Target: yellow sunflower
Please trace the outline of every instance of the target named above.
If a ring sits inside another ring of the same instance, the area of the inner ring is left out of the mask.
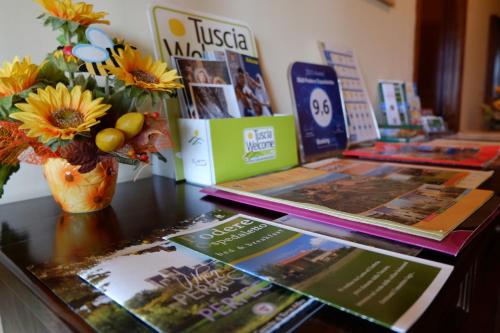
[[[119,66],[117,67],[107,65],[107,69],[118,79],[124,82],[126,86],[134,85],[146,90],[172,92],[178,88],[182,88],[182,84],[176,81],[180,78],[177,74],[176,70],[168,70],[167,64],[161,61],[153,61],[150,55],[143,58],[139,52],[130,47],[126,46],[124,50],[119,50],[119,54],[115,58]]]
[[[11,63],[5,62],[1,68],[0,66],[0,98],[13,95],[21,92],[29,88],[34,85],[41,67],[31,63],[31,59],[27,57],[24,58],[20,61],[16,56]]]
[[[99,23],[102,24],[110,24],[109,20],[102,20],[109,13],[103,12],[93,12],[93,5],[87,4],[83,2],[73,3],[72,0],[34,0],[39,4],[51,15],[60,19],[75,22],[83,26]]]
[[[44,89],[38,89],[36,94],[31,93],[27,99],[27,103],[19,103],[15,106],[22,111],[13,113],[9,116],[24,123],[18,128],[28,130],[27,135],[31,137],[36,137],[45,143],[52,139],[57,138],[68,140],[73,138],[76,134],[89,131],[91,127],[99,123],[97,118],[102,117],[111,106],[106,104],[101,104],[102,98],[92,100],[92,96],[91,92],[87,90],[82,92],[81,86],[75,86],[70,92],[64,84],[60,83],[54,88],[49,86]]]

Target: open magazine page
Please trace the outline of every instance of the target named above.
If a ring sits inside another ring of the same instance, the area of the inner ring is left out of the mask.
[[[279,224],[242,215],[238,215],[196,232],[185,232],[168,239],[173,242],[207,255],[247,272],[302,294],[311,296],[327,304],[400,332],[407,331],[426,309],[444,284],[452,270],[451,266],[357,244],[284,226]]]
[[[418,182],[424,184],[429,184],[451,186],[463,188],[476,188],[493,175],[493,171],[483,171],[449,168],[404,164],[376,162],[357,160],[332,158],[307,164],[304,167],[354,175],[370,176],[396,180]]]
[[[361,148],[353,150],[348,150],[343,152],[344,156],[364,158],[368,159],[409,162],[414,163],[423,163],[443,165],[485,168],[497,158],[499,151],[499,147],[494,145],[487,146],[475,145],[467,145],[463,146],[458,144],[454,146],[433,144],[394,144],[377,142],[374,147]]]
[[[479,208],[494,194],[490,191],[441,186],[408,181],[403,181],[371,177],[336,173],[299,167],[289,170],[251,178],[219,184],[216,188],[228,192],[293,206],[353,221],[371,224],[432,239],[440,240]]]
[[[315,303],[307,298],[252,276],[216,261],[204,255],[193,253],[160,238],[127,247],[97,259],[91,266],[79,271],[79,276],[132,313],[160,332],[182,331],[187,332],[213,332],[227,330],[238,332],[269,331],[281,325],[298,312]],[[199,230],[218,221],[220,217],[228,215],[209,215],[186,224],[180,228],[163,233],[173,235],[182,232]]]

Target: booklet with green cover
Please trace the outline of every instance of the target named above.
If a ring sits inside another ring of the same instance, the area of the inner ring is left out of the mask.
[[[310,296],[334,307],[400,332],[405,332],[422,314],[432,301],[444,284],[452,271],[451,266],[418,258],[396,253],[313,233],[244,215],[237,215],[220,222],[195,231],[189,231],[167,238],[172,242],[202,253],[249,273],[302,294]]]

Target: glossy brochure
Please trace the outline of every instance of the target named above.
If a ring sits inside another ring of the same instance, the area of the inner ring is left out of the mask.
[[[231,182],[222,183],[215,186],[219,190],[272,202],[296,207],[360,223],[368,224],[435,240],[441,240],[485,203],[494,193],[490,191],[426,184],[413,181],[403,181],[381,178],[337,173],[316,169],[298,168]]]
[[[226,220],[198,231],[181,233],[168,239],[173,242],[209,256],[234,267],[302,294],[310,296],[324,303],[399,332],[406,332],[431,303],[451,273],[452,267],[447,265],[317,234],[244,215],[237,215]]]
[[[461,145],[457,143],[453,145],[445,145],[429,143],[424,143],[398,144],[377,142],[373,147],[362,148],[351,150],[347,150],[343,152],[344,156],[355,157],[366,159],[393,161],[398,161],[410,163],[418,163],[464,167],[486,168],[497,158],[499,151],[499,146],[491,145],[481,145],[472,143],[465,145]]]
[[[317,303],[305,297],[269,283],[216,261],[204,255],[188,251],[160,238],[154,241],[130,246],[98,259],[94,264],[78,273],[80,277],[112,299],[159,332],[181,331],[186,332],[211,332],[229,328],[233,331],[242,332],[271,331],[284,324],[290,319],[303,310],[317,305]],[[204,217],[196,220],[187,227],[177,229],[194,231],[216,222],[218,218],[212,219]]]
[[[410,181],[425,184],[441,185],[472,189],[476,188],[488,179],[493,175],[493,171],[481,171],[466,169],[449,168],[406,164],[358,160],[356,159],[343,159],[331,158],[307,164],[304,167],[345,174],[375,177],[403,181]]]
[[[443,240],[435,240],[406,233],[371,224],[361,223],[307,209],[302,208],[295,205],[285,204],[256,198],[245,195],[241,195],[213,188],[203,188],[202,193],[224,199],[271,210],[322,223],[329,227],[339,227],[348,230],[356,231],[361,233],[420,247],[455,256],[484,229],[492,223],[500,214],[500,198],[496,196],[491,199],[482,206],[474,215],[467,219],[452,231]]]

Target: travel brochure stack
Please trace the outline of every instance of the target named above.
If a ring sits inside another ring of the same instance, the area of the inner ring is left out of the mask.
[[[477,188],[494,174],[486,169],[497,158],[500,146],[490,142],[466,144],[462,141],[438,140],[428,143],[379,143],[380,131],[359,65],[352,50],[320,43],[320,51],[325,64],[292,63],[288,73],[293,105],[301,166],[280,165],[262,175],[258,165],[280,158],[277,143],[295,142],[292,123],[285,139],[276,139],[273,125],[241,130],[245,145],[244,153],[238,154],[242,167],[252,169],[256,176],[219,182],[202,190],[205,194],[288,214],[274,221],[220,211],[213,212],[185,221],[121,248],[89,259],[70,268],[58,267],[54,270],[65,276],[66,269],[76,272],[94,291],[96,298],[85,306],[87,312],[108,303],[143,322],[151,329],[160,332],[268,332],[294,327],[326,305],[398,332],[405,332],[418,320],[442,288],[453,270],[452,266],[416,257],[425,248],[456,256],[498,213],[499,200],[492,191]],[[181,76],[184,88],[178,91],[178,117],[191,120],[274,116],[250,28],[244,24],[182,9],[154,6],[151,15],[158,56],[168,58]],[[382,80],[378,87],[383,126],[402,129],[406,126],[424,126],[427,118],[421,113],[420,101],[412,84],[399,81]],[[190,146],[207,144],[197,130],[184,136]],[[44,268],[31,268],[32,272],[47,284],[54,277]],[[206,160],[194,155],[188,162],[203,165],[214,159],[208,148]],[[213,33],[211,44],[199,37],[205,24]],[[250,146],[259,147],[265,143],[265,149],[257,153],[248,150]],[[234,40],[217,39],[218,34],[230,34]],[[175,112],[169,110],[170,122],[176,126]],[[169,30],[157,23],[169,21]]]

